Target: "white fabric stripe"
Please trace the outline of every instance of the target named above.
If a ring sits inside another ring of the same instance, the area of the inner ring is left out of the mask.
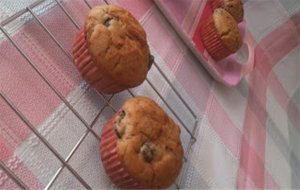
[[[247,2],[244,6],[245,12],[245,19],[247,22],[247,28],[249,29],[255,40],[255,41],[259,42],[262,38],[266,36],[272,31],[279,26],[289,18],[287,13],[286,12],[286,11],[279,2],[278,0],[252,0]]]
[[[215,95],[218,101],[222,106],[222,107],[228,115],[228,116],[233,123],[238,127],[240,131],[243,131],[244,120],[246,107],[247,107],[247,95],[243,96],[240,91],[236,88],[229,88],[219,83],[214,83],[213,88],[214,95]]]
[[[239,163],[237,159],[233,156],[216,133],[207,118],[208,117],[203,117],[201,127],[198,136],[198,140],[194,146],[193,153],[190,161],[192,165],[196,168],[198,173],[207,184],[205,185],[212,188],[236,188],[236,181],[237,171],[239,167]],[[187,188],[196,189],[202,186],[201,181],[199,181],[197,175],[194,175],[190,182],[191,186]]]
[[[286,113],[277,102],[274,97],[272,93],[268,91],[267,109],[269,113],[269,117],[267,121],[266,156],[265,161],[266,167],[280,186],[280,187],[284,188],[288,188],[292,187],[291,180],[291,176],[296,176],[298,179],[300,176],[300,155],[296,155],[300,152],[296,149],[293,149],[290,139],[298,139],[300,138],[300,134],[295,130],[294,126],[289,126],[289,120]],[[299,140],[297,145],[293,147],[299,146],[300,140]]]
[[[284,157],[289,157],[289,154],[283,156],[281,151],[277,145],[279,145],[274,143],[273,138],[269,135],[271,134],[267,133],[266,140],[265,164],[265,166],[271,174],[274,179],[278,184],[281,188],[287,188],[291,187],[291,169],[288,160]],[[275,127],[273,126],[268,126],[271,125],[270,122],[267,122],[268,127]]]
[[[5,1],[1,2],[0,7],[0,11],[5,10],[6,10],[5,14],[0,13],[0,17],[6,18],[16,12],[29,5],[34,1],[31,0],[21,1],[21,5],[19,0],[13,3],[10,0],[6,2]],[[5,29],[11,34],[14,34],[21,30],[25,25],[23,25],[34,18],[31,14],[27,13],[28,14],[24,14],[16,19],[10,23],[6,25]],[[46,1],[40,5],[35,8],[34,11],[37,15],[41,15],[55,6],[56,6],[56,2],[53,0],[49,1]],[[6,39],[2,33],[1,31],[0,36],[0,42]]]
[[[300,1],[298,0],[278,0],[280,1],[282,6],[287,10],[288,14],[288,15],[292,16],[294,14],[299,11],[300,3]]]
[[[288,120],[287,116],[286,111],[282,109],[282,108],[278,103],[274,97],[271,91],[268,88],[267,95],[267,100],[266,109],[268,113],[269,119],[269,120],[271,119],[277,126],[281,126],[278,129],[284,139],[284,140],[288,140],[290,137],[289,138]]]
[[[300,45],[294,49],[287,54],[273,69],[273,70],[288,94],[290,98],[292,98],[297,89],[300,87],[300,82],[299,78],[300,74],[300,64],[298,64],[300,59]],[[299,107],[298,107],[300,110],[300,105]]]

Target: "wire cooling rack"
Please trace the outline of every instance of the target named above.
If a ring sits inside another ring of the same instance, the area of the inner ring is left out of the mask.
[[[68,58],[72,61],[72,56],[63,46],[60,42],[50,31],[39,17],[34,8],[42,4],[45,0],[39,0],[4,20],[0,25],[0,30],[6,38],[14,47],[17,52],[21,55],[45,83],[67,107],[80,121],[86,129],[78,141],[68,154],[65,159],[54,147],[33,125],[20,110],[0,88],[0,95],[7,104],[36,136],[60,162],[61,166],[55,173],[44,189],[50,189],[54,183],[58,178],[63,169],[65,168],[87,189],[92,189],[89,183],[70,165],[69,161],[78,149],[88,134],[92,134],[96,139],[100,140],[100,137],[93,128],[98,119],[99,119],[105,110],[105,108],[109,108],[112,112],[116,112],[118,108],[114,106],[111,101],[115,95],[107,96],[101,93],[96,94],[105,102],[101,109],[90,124],[86,121],[74,107],[62,94],[50,80],[43,73],[13,38],[11,33],[4,27],[23,15],[29,13],[37,23],[41,26],[48,36]],[[174,105],[171,105],[163,96],[154,84],[148,77],[146,81],[151,88],[159,98],[162,106],[164,107],[166,111],[172,115],[175,120],[188,135],[189,136],[188,141],[184,144],[185,149],[184,166],[180,175],[172,187],[177,189],[184,188],[183,183],[189,159],[189,153],[193,144],[196,140],[194,134],[197,128],[198,118],[195,112],[183,97],[177,88],[172,83],[163,70],[155,61],[153,65],[157,70],[162,80],[164,80],[169,87],[191,116],[192,120],[192,126],[188,125],[184,118],[178,114],[178,110],[174,109]],[[3,161],[0,161],[0,167],[2,171],[22,189],[29,189],[25,182],[21,180],[19,176],[15,174],[13,170],[6,165]],[[79,30],[80,26],[78,24],[72,17],[70,13],[66,9],[60,0],[55,0],[56,6],[59,6],[60,10],[67,16],[69,21]],[[135,95],[134,90],[128,89],[127,91],[133,98]],[[91,8],[90,4],[85,0],[83,0],[85,4],[88,8]],[[109,4],[108,0],[103,3]]]

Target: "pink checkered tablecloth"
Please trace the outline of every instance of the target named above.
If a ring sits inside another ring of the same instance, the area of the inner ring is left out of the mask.
[[[195,112],[200,120],[194,135],[197,139],[190,151],[189,158],[184,180],[181,184],[181,188],[200,189],[234,188],[243,189],[300,189],[300,37],[300,0],[252,0],[244,1],[245,19],[249,30],[255,42],[254,69],[236,87],[230,88],[215,81],[198,61],[166,20],[152,0],[115,0],[111,3],[118,4],[131,11],[144,26],[152,53],[158,63]],[[8,40],[0,33],[0,89],[20,110],[33,125],[65,159],[85,130],[81,123],[44,82]],[[74,107],[88,123],[92,121],[104,102],[81,78],[69,58],[57,46],[37,22],[25,15],[6,27],[14,39],[28,56]],[[43,189],[62,165],[36,137],[0,97],[0,158],[30,189]],[[95,189],[104,189],[113,187],[103,171],[98,154],[98,141],[90,133],[78,150],[70,160],[70,165]],[[68,19],[55,2],[48,0],[43,9],[33,9],[40,14],[39,18],[70,54],[71,44],[78,30]],[[172,5],[171,10],[178,12],[177,19],[182,27],[193,28],[195,23],[189,21],[200,10],[201,0],[177,0]],[[82,25],[89,9],[82,0],[66,0],[61,3],[79,25]],[[51,188],[60,189],[79,189],[83,188],[65,167]],[[0,21],[33,2],[33,0],[17,1],[2,0],[0,4]],[[157,77],[157,71],[153,68],[149,77],[168,101],[176,103],[168,85]],[[16,189],[16,185],[4,172],[0,171],[0,189]],[[103,115],[96,123],[95,131],[99,133],[104,122],[112,115],[112,111],[107,108]],[[156,96],[144,83],[141,88],[135,89],[136,94],[144,94],[155,97]],[[120,93],[113,98],[112,104],[117,105],[130,96],[125,93]],[[101,4],[101,0],[89,0],[92,5]],[[180,115],[184,116],[185,111],[178,108]]]

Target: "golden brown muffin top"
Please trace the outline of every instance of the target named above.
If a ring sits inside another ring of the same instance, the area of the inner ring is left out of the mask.
[[[147,188],[167,188],[175,181],[182,167],[183,151],[180,139],[180,129],[168,115],[152,100],[146,97],[139,96],[126,101],[119,112],[115,120],[115,128],[118,138],[117,148],[119,157],[122,163],[131,175],[143,186]]]
[[[243,4],[241,0],[224,0],[224,3],[226,11],[227,11],[234,17],[237,22],[241,22],[243,19],[244,13]]]
[[[89,14],[85,24],[85,29],[89,50],[96,65],[107,74],[112,77],[112,79],[120,85],[127,87],[133,87],[142,83],[145,79],[148,71],[151,65],[151,62],[149,50],[146,38],[146,34],[144,30],[137,20],[133,17],[131,13],[120,7],[113,5],[100,5],[102,6],[97,6],[92,9]]]
[[[233,17],[225,10],[221,8],[219,8],[214,10],[213,17],[214,23],[219,35],[222,40],[224,44],[230,51],[234,53],[238,50],[242,43],[242,41],[239,29],[237,23]]]

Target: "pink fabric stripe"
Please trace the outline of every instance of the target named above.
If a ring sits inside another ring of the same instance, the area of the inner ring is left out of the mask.
[[[269,73],[272,69],[272,65],[270,64],[268,55],[266,54],[264,49],[258,45],[255,49],[255,69],[260,71],[262,76],[268,76]]]
[[[36,127],[56,108],[60,101],[57,97],[47,85],[30,66],[26,61],[8,41],[4,41],[0,46],[3,51],[0,52],[0,57],[1,61],[0,68],[0,83],[1,89],[14,103],[30,121]],[[67,95],[71,91],[78,85],[81,79],[73,64],[61,51],[57,46],[39,25],[33,21],[27,25],[13,37],[24,51],[53,84],[58,88],[63,95]],[[54,34],[61,41],[64,46],[71,46],[72,35],[76,33],[76,29],[70,26],[70,21],[57,6],[41,18]],[[14,132],[14,135],[19,139],[18,143],[22,143],[27,137],[30,132],[27,128],[6,105],[3,101],[1,101],[0,114],[3,123],[10,127],[9,130]],[[61,32],[63,30],[71,35],[63,39]],[[66,23],[60,27],[53,27],[60,23]]]
[[[290,98],[286,90],[282,85],[280,81],[276,75],[272,70],[273,66],[269,63],[269,59],[267,58],[265,54],[258,54],[264,56],[262,57],[264,58],[260,59],[260,63],[264,63],[265,66],[262,66],[262,64],[256,64],[257,66],[257,70],[259,70],[262,76],[269,76],[268,82],[269,84],[268,85],[272,91],[275,98],[283,109],[287,111],[288,115],[293,123],[297,130],[298,131],[300,132],[299,120],[300,116],[300,111],[296,104],[292,101],[290,101]],[[261,52],[263,50],[257,50],[257,52]]]
[[[8,41],[5,41],[0,44],[1,51],[0,52],[0,83],[1,89],[30,121],[36,127],[46,119],[61,102],[51,90],[26,61]],[[30,58],[46,76],[60,91],[65,96],[69,94],[79,83],[81,79],[71,61],[62,52],[39,25],[34,20],[23,27],[13,38]],[[31,132],[1,98],[0,100],[0,109],[1,127],[0,142],[1,152],[0,159],[6,162],[13,157],[15,149],[23,143]],[[70,22],[58,6],[39,18],[44,22],[44,23],[67,50],[69,50],[76,32],[75,26],[71,26]],[[32,189],[41,189],[43,186],[27,167],[19,162],[17,168],[12,168],[24,182]],[[77,9],[72,9],[74,14],[78,15],[78,11],[83,9],[76,6],[77,4],[72,3],[72,7],[77,7]],[[7,189],[14,187],[10,180],[2,188]],[[64,6],[69,9],[70,4]],[[66,33],[71,34],[66,36]]]
[[[13,149],[11,149],[8,145],[6,141],[6,139],[1,136],[0,137],[0,145],[1,149],[0,160],[5,160],[9,159],[9,158],[13,153]]]
[[[278,188],[278,186],[272,178],[266,179],[264,174],[266,173],[264,164],[260,164],[260,160],[255,156],[260,155],[261,160],[265,159],[266,132],[264,128],[266,124],[267,115],[265,111],[266,107],[266,100],[267,84],[265,84],[265,79],[270,73],[273,67],[289,52],[299,44],[299,36],[295,28],[294,22],[290,19],[272,32],[265,38],[261,41],[255,51],[256,53],[256,60],[255,58],[257,69],[253,71],[252,78],[250,85],[251,92],[249,96],[244,127],[244,131],[242,141],[241,150],[240,167],[245,169],[245,172],[252,177],[254,182],[258,188]],[[247,188],[245,181],[239,174],[237,180],[237,187],[240,189]],[[252,152],[249,148],[249,146],[245,139],[250,140],[250,144],[254,143],[256,152]],[[282,87],[281,92],[283,99],[287,100],[290,98],[285,96],[284,97],[285,91]],[[261,48],[262,47],[266,48],[268,52],[272,52],[272,55],[266,55],[266,50]],[[259,77],[256,70],[259,70],[263,77]],[[272,187],[265,187],[265,185],[272,185]],[[261,106],[254,105],[258,103]],[[289,36],[285,34],[289,32]],[[268,183],[264,182],[268,179]],[[255,92],[251,91],[255,89]],[[259,101],[255,100],[259,98]],[[278,83],[279,81],[274,80]]]
[[[264,167],[266,137],[265,124],[267,117],[266,113],[258,118],[255,116],[262,112],[259,105],[265,106],[266,100],[266,85],[261,77],[255,69],[251,75],[250,84],[250,92],[248,98],[248,102],[246,110],[242,137],[241,142],[240,167],[238,171],[237,184],[237,189],[243,189],[248,188],[245,179],[241,178],[239,173],[242,172],[239,170],[243,169],[246,174],[252,179],[257,188],[265,188],[265,166]],[[267,188],[274,188],[277,186],[275,182],[273,187],[266,187]],[[251,149],[249,145],[251,145]]]
[[[45,186],[44,185],[40,183],[39,179],[26,167],[18,157],[14,157],[13,159],[9,161],[9,163],[6,162],[5,164],[22,180],[25,184],[26,185],[32,189],[41,189]],[[0,182],[0,188],[3,189],[18,189],[18,187],[12,180],[11,181],[7,175],[8,178],[5,180]],[[5,174],[0,171],[0,178],[3,178]]]
[[[0,83],[1,89],[17,106],[29,119],[34,125],[37,125],[44,120],[48,114],[53,110],[58,102],[57,98],[53,97],[53,94],[51,94],[49,89],[33,71],[28,64],[16,51],[13,47],[6,42],[0,45],[0,49],[6,49],[5,54],[0,54],[1,63],[0,68]],[[21,141],[25,139],[28,133],[28,130],[21,130],[23,123],[21,123],[3,101],[0,102],[4,104],[0,109],[0,117],[6,125],[12,127],[9,129],[15,131],[17,135],[21,138]]]
[[[273,178],[265,168],[264,162],[263,162],[254,149],[250,147],[246,139],[243,137],[241,142],[243,147],[241,150],[240,169],[239,167],[237,178],[237,189],[250,189],[252,188],[247,181],[247,180],[246,176],[250,178],[258,189],[279,189],[278,185]],[[240,170],[245,170],[243,171]]]
[[[226,146],[237,159],[240,153],[239,142],[241,138],[241,131],[237,128],[223,108],[221,104],[220,105],[216,97],[213,92],[211,92],[207,107],[208,108],[207,113],[206,112],[208,118],[211,125],[222,140]]]
[[[293,16],[287,21],[273,31],[264,38],[259,44],[259,46],[263,47],[268,51],[261,51],[262,53],[267,52],[271,62],[269,63],[273,66],[274,66],[285,56],[293,49],[297,47],[299,45],[300,41],[299,29],[296,27],[300,27],[300,12],[299,12]]]
[[[189,13],[191,4],[192,6],[193,0],[182,0],[178,1],[170,0],[160,0],[161,2],[159,3],[163,4],[163,6],[167,8],[168,12],[173,13],[177,13],[172,15],[175,17],[173,17],[176,22],[177,22],[178,26],[181,26],[185,18]],[[200,1],[198,0],[198,2],[202,2]]]
[[[248,143],[256,150],[258,155],[264,160],[265,150],[265,145],[266,131],[265,127],[267,118],[268,116],[265,109],[267,99],[266,95],[267,85],[263,78],[257,70],[254,70],[250,77],[249,92],[247,105],[245,115],[243,130],[243,137],[248,140]]]
[[[261,71],[264,76],[268,76],[269,73],[276,64],[285,56],[292,50],[298,46],[300,42],[300,38],[299,33],[296,28],[300,25],[300,21],[294,18],[300,16],[300,12],[299,12],[273,31],[262,40],[256,48],[255,51],[256,55],[255,58],[257,68]]]
[[[256,54],[255,59],[257,69],[261,72],[263,76],[268,76],[274,66],[285,56],[292,50],[297,47],[300,43],[300,38],[299,33],[297,29],[300,25],[300,19],[295,19],[300,17],[300,12],[299,12],[293,16],[287,21],[273,31],[262,40],[256,48],[255,51]]]
[[[181,40],[178,40],[178,36],[172,30],[168,29],[169,25],[166,25],[164,21],[163,23],[160,17],[154,15],[154,13],[151,13],[150,19],[145,22],[144,27],[145,31],[146,29],[147,37],[152,46],[155,48],[156,52],[159,52],[159,56],[163,59],[172,72],[177,65],[178,65],[178,61],[183,54],[183,48],[185,47]],[[162,43],[162,38],[163,40],[163,46]],[[152,29],[155,28],[155,30]]]
[[[179,67],[174,71],[176,76],[176,78],[182,85],[191,98],[193,98],[194,103],[195,103],[200,110],[200,111],[204,113],[206,108],[210,93],[211,87],[213,81],[210,77],[205,71],[199,72],[199,64],[195,59],[193,65],[191,61],[190,60],[190,64],[185,64],[188,60],[187,61],[188,57],[186,57],[179,63]],[[187,74],[188,72],[188,76],[187,78]],[[193,82],[196,81],[198,82]]]
[[[48,117],[61,102],[24,59],[8,41],[4,41],[0,46],[1,49],[0,54],[0,83],[1,89],[14,103],[30,121],[36,127]],[[72,61],[67,58],[58,47],[45,32],[35,21],[31,21],[24,26],[13,38],[30,58],[46,76],[59,90],[65,97],[78,85],[81,80],[78,73],[73,65]],[[0,98],[0,113],[1,123],[0,144],[1,150],[0,159],[5,162],[11,162],[15,149],[23,143],[31,132],[20,120],[6,104]],[[40,17],[42,21],[66,50],[70,52],[72,42],[77,30],[58,6],[57,6],[49,12]],[[31,189],[42,189],[43,186],[33,173],[17,158],[11,169],[27,184]],[[89,10],[82,0],[74,3],[68,0],[68,3],[64,2],[64,6],[81,26]],[[18,188],[11,180],[7,180],[4,184],[0,185],[4,189]]]
[[[124,8],[128,10],[138,19],[140,19],[147,11],[153,4],[153,1],[149,0],[142,0],[144,1],[136,0],[117,0],[118,3]]]
[[[249,175],[244,172],[243,169],[244,168],[240,168],[238,172],[237,181],[241,180],[244,181],[244,182],[249,190],[253,189],[257,189],[257,188],[253,182],[249,177]],[[237,189],[239,189],[238,186]]]
[[[209,102],[208,107],[207,114],[209,121],[214,129],[222,140],[231,153],[237,158],[242,154],[245,159],[241,160],[240,168],[244,171],[238,171],[237,181],[246,181],[248,176],[253,182],[256,187],[261,187],[261,182],[257,175],[266,177],[264,179],[269,181],[270,186],[265,188],[269,188],[278,189],[278,185],[276,183],[273,179],[269,172],[264,170],[264,162],[257,153],[257,152],[242,134],[241,132],[235,125],[231,120],[223,108],[218,102],[216,98],[212,92]],[[239,188],[249,188],[248,183],[242,186],[238,183],[237,186]],[[244,146],[244,148],[240,149],[240,145]]]
[[[299,12],[293,16],[279,27],[272,32],[262,40],[256,50],[257,55],[256,64],[257,68],[263,76],[269,76],[269,84],[273,92],[274,96],[278,102],[281,107],[286,110],[294,125],[300,133],[300,126],[298,125],[300,116],[300,111],[294,102],[290,101],[290,98],[278,78],[272,70],[275,65],[278,64],[281,59],[300,44],[300,38],[299,33],[296,28],[300,26],[300,19],[296,19],[300,17],[300,12]],[[264,52],[272,52],[272,54],[267,54]],[[261,48],[263,47],[267,50]],[[290,105],[287,107],[288,103]]]

